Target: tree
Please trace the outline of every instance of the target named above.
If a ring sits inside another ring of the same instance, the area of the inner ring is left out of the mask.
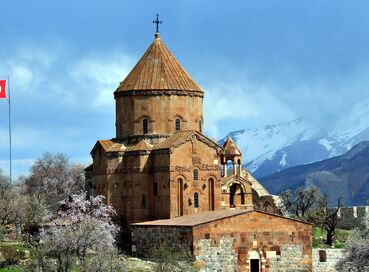
[[[47,205],[52,209],[56,209],[58,201],[63,199],[70,195],[78,193],[84,190],[84,166],[77,164],[72,164],[66,155],[60,153],[55,155],[46,152],[43,156],[34,163],[31,169],[31,175],[24,181],[27,187],[28,195],[43,199],[46,205]]]
[[[338,198],[337,202],[337,206],[331,209],[328,205],[328,197],[325,195],[323,198],[323,200],[318,212],[317,213],[318,217],[318,221],[321,226],[322,227],[327,231],[326,240],[326,244],[330,246],[332,246],[334,239],[336,231],[337,226],[339,221],[338,214],[339,210],[343,207],[343,198],[342,196]]]
[[[77,195],[73,195],[60,202],[58,211],[50,217],[50,221],[40,234],[41,248],[47,253],[47,257],[56,259],[57,266],[56,270],[59,272],[69,272],[76,258],[81,262],[85,262],[88,256],[97,252],[109,252],[114,249],[115,235],[119,229],[112,223],[111,217],[116,213],[111,206],[104,205],[102,196],[91,197],[87,200],[85,192]]]
[[[14,204],[13,206],[14,194],[13,187],[11,183],[10,178],[6,176],[3,174],[1,168],[0,170],[0,225],[4,225],[12,222],[14,213]]]
[[[344,257],[340,259],[336,265],[337,271],[348,272],[354,271],[361,272],[369,271],[369,216],[367,215],[364,219],[361,226],[360,226],[354,230],[348,242],[345,252]]]
[[[15,213],[15,220],[22,228],[26,235],[26,239],[28,242],[31,237],[32,231],[32,227],[38,227],[42,224],[49,213],[49,209],[44,200],[36,197],[25,194],[17,194],[14,201]]]
[[[298,219],[311,220],[310,215],[311,216],[310,212],[315,208],[320,205],[322,199],[318,188],[313,186],[305,189],[298,188],[293,192],[289,189],[285,191],[280,194],[282,209],[286,210],[288,213]]]
[[[338,222],[338,215],[339,209],[343,206],[342,195],[337,201],[337,207],[331,208],[328,205],[328,199],[327,195],[322,195],[317,187],[310,187],[305,189],[298,188],[293,192],[290,190],[283,191],[280,196],[282,205],[282,209],[286,210],[289,214],[298,219],[307,221],[319,227],[323,228],[327,231],[326,240],[326,245],[332,246]]]

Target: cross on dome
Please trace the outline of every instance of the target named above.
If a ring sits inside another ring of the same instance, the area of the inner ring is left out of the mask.
[[[159,24],[162,24],[162,21],[159,21],[159,14],[156,14],[156,20],[152,22],[154,23],[152,24],[156,24],[156,32],[158,35],[159,31]]]

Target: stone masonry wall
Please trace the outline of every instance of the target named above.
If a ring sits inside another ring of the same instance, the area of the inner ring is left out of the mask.
[[[251,211],[198,224],[180,226],[177,221],[166,225],[159,225],[160,221],[148,225],[143,224],[132,225],[132,251],[139,257],[147,257],[150,250],[164,243],[170,246],[172,250],[191,252],[203,266],[205,272],[216,271],[228,271],[249,272],[251,268],[257,266],[264,272],[286,272],[312,272],[312,256],[311,225],[294,220],[258,211]],[[204,214],[204,220],[210,214]]]
[[[199,249],[198,256],[196,256],[196,260],[203,263],[204,267],[201,271],[206,272],[221,271],[228,272],[232,272],[237,271],[237,259],[238,255],[233,248],[233,240],[229,238],[220,239],[219,245],[215,245],[211,239],[202,239],[198,241],[198,247]]]
[[[153,226],[141,227],[143,226],[138,227],[132,226],[132,253],[137,255],[139,257],[148,257],[153,249],[159,247],[160,245],[164,245],[169,246],[171,250],[178,251],[187,252],[191,252],[192,246],[192,231],[190,227],[174,227],[176,226],[168,227],[151,227]]]
[[[316,248],[318,249],[313,249],[313,272],[339,272],[335,269],[335,265],[342,256],[343,256],[344,252],[342,249],[322,249]]]
[[[233,248],[237,255],[237,271],[242,271],[246,272],[250,271],[250,259],[260,259],[260,268],[265,272],[269,271],[270,265],[269,259],[276,258],[287,261],[290,260],[287,253],[282,257],[282,248],[288,251],[288,246],[298,246],[299,252],[290,250],[299,255],[294,260],[293,268],[297,266],[300,268],[304,266],[305,270],[295,270],[298,271],[311,271],[312,264],[311,251],[311,225],[303,223],[293,220],[260,212],[251,212],[244,214],[222,219],[212,222],[194,227],[193,234],[194,238],[194,255],[199,257],[203,250],[197,241],[203,241],[203,239],[208,239],[212,240],[213,246],[219,246],[221,240],[230,239],[233,241]],[[250,252],[256,252],[257,257],[250,257]]]
[[[270,259],[270,272],[306,272],[311,271],[311,267],[308,264],[309,260],[309,256],[303,254],[302,246],[298,245],[285,245],[281,247],[281,255]],[[306,262],[306,264],[303,263]]]

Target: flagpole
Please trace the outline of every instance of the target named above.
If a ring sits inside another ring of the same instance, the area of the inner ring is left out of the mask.
[[[9,129],[9,159],[10,177],[10,182],[12,182],[12,141],[11,124],[11,100],[10,83],[9,77],[8,75],[8,80],[7,84],[8,88],[8,97],[9,95],[8,102],[8,113],[9,121],[8,119]]]

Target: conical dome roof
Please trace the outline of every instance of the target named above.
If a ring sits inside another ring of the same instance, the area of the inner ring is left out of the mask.
[[[239,149],[235,143],[232,139],[231,137],[228,137],[226,141],[223,146],[224,150],[226,155],[241,155],[241,153]]]
[[[157,33],[153,42],[139,61],[125,79],[120,84],[120,85],[115,92],[135,91],[144,90],[159,90],[188,91],[203,92],[196,83],[179,63],[161,40],[159,34]]]

